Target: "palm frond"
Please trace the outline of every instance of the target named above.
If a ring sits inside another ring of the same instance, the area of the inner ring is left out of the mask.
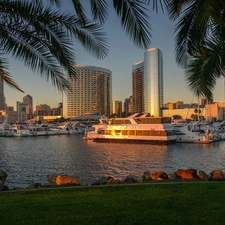
[[[13,88],[17,90],[24,93],[24,92],[15,82],[12,78],[9,72],[8,71],[8,67],[7,60],[5,59],[6,58],[0,57],[0,79],[3,79],[4,82],[6,82],[6,84],[12,88]]]
[[[215,38],[207,41],[205,46],[200,51],[197,55],[193,57],[188,66],[186,70],[186,77],[188,85],[190,89],[196,96],[200,96],[205,97],[212,100],[213,95],[213,91],[215,87],[217,79],[224,75],[225,63],[225,48],[223,47],[225,43],[223,39],[219,38]]]
[[[133,42],[136,46],[147,49],[150,45],[151,41],[151,29],[149,23],[149,17],[147,13],[147,4],[142,1],[136,0],[123,0],[125,1],[117,0],[113,0],[114,10],[115,8],[116,13],[121,19],[121,24],[123,28],[123,29],[128,36]]]
[[[100,24],[103,24],[107,18],[108,14],[108,4],[106,0],[90,0],[91,10],[92,16],[93,14],[93,19],[100,22]]]
[[[1,17],[0,24],[1,32],[0,39],[4,52],[11,54],[14,58],[22,61],[29,68],[43,77],[47,80],[51,79],[52,83],[60,90],[66,90],[69,88],[69,84],[62,72],[62,68],[67,72],[69,76],[75,77],[76,72],[74,67],[75,63],[75,57],[73,47],[72,49],[73,40],[76,39],[82,43],[86,49],[100,58],[105,57],[108,50],[104,33],[102,33],[100,25],[89,23],[85,20],[85,23],[76,16],[68,13],[62,13],[56,10],[53,11],[50,6],[46,8],[41,4],[35,4],[31,2],[23,1],[0,1],[0,16]]]
[[[86,16],[85,11],[82,5],[79,0],[72,0],[73,5],[77,16],[79,19],[79,20],[83,22],[84,25],[85,23],[86,18],[87,20]]]
[[[159,9],[159,7],[162,11],[163,13],[164,11],[165,6],[167,9],[168,3],[169,5],[170,0],[147,0],[143,2],[147,2],[147,4],[152,5],[152,9],[158,13]]]

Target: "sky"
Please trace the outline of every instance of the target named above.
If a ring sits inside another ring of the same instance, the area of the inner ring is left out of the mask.
[[[119,20],[116,16],[114,11],[110,9],[109,17],[105,26],[105,30],[108,38],[110,47],[108,56],[103,59],[98,59],[86,52],[84,48],[78,43],[74,43],[74,48],[77,64],[82,64],[106,68],[112,71],[112,100],[118,100],[124,102],[124,99],[132,95],[132,65],[144,59],[144,52],[148,49],[141,49],[135,46],[123,31]],[[163,55],[164,85],[164,103],[180,101],[187,103],[197,102],[197,100],[189,90],[186,83],[185,78],[184,71],[178,67],[175,61],[174,46],[174,40],[175,36],[174,31],[174,23],[169,20],[166,14],[151,12],[150,17],[150,22],[152,30],[152,36],[150,48],[156,47],[162,51]],[[25,94],[13,89],[6,85],[4,93],[6,98],[6,102],[8,106],[14,106],[14,110],[16,110],[16,101],[22,101],[24,96],[28,94],[32,96],[34,106],[37,104],[46,104],[52,107],[58,107],[58,103],[62,101],[62,93],[57,90],[52,84],[51,81],[46,81],[37,74],[35,74],[23,65],[23,62],[10,59],[9,70],[14,80],[25,92]],[[214,93],[214,100],[219,102],[224,101],[224,83],[222,78],[218,80]],[[65,6],[68,10],[71,8],[70,1],[67,0]]]

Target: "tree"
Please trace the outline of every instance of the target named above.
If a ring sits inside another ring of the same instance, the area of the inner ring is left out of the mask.
[[[175,21],[178,21],[175,26],[176,38],[175,37],[176,45],[175,49],[176,53],[176,60],[178,64],[185,69],[187,84],[191,91],[198,97],[202,96],[212,100],[213,92],[217,78],[224,76],[225,58],[225,50],[224,46],[225,42],[225,1],[219,1],[213,0],[209,1],[203,0],[180,0],[178,1],[174,0],[172,1],[166,1],[168,12],[171,19]]]
[[[62,2],[61,0],[0,0],[0,27],[1,31],[0,36],[1,45],[0,54],[0,75],[8,85],[21,91],[22,90],[13,80],[9,72],[7,60],[5,56],[8,55],[23,62],[25,66],[36,72],[46,79],[51,79],[54,86],[61,90],[67,90],[69,86],[68,82],[64,76],[62,70],[67,71],[69,77],[75,77],[75,56],[72,48],[74,40],[80,42],[87,51],[100,58],[106,57],[108,52],[108,42],[101,25],[105,22],[108,12],[109,2],[104,0],[90,0],[93,19],[88,19],[80,0],[72,0],[76,14],[66,13],[59,9],[55,11],[55,6],[60,7]],[[148,16],[146,12],[146,3],[137,0],[131,1],[123,1],[113,0],[113,6],[117,14],[121,19],[121,23],[124,30],[137,46],[145,48],[150,45],[150,28],[147,21]]]
[[[110,1],[102,0],[89,0],[92,18],[88,19],[89,15],[84,7],[84,1],[78,0],[71,0],[74,7],[74,14],[70,13],[63,13],[62,10],[53,10],[53,6],[61,7],[62,0],[0,0],[0,23],[1,29],[0,38],[1,42],[0,59],[0,76],[11,86],[21,90],[11,77],[8,71],[8,65],[5,56],[8,54],[13,57],[22,61],[25,65],[45,78],[52,80],[53,85],[57,86],[60,91],[69,88],[67,81],[62,73],[62,67],[66,70],[69,76],[75,76],[75,56],[72,50],[73,42],[75,40],[79,41],[84,47],[89,52],[100,58],[106,57],[108,52],[108,44],[106,36],[101,27],[107,19],[111,3],[114,10],[120,19],[122,28],[135,45],[145,49],[149,47],[151,42],[151,28],[148,22],[150,8],[157,12],[161,8],[163,12],[166,10],[170,19],[176,22],[175,29],[176,36],[175,41],[176,63],[185,70],[187,84],[191,91],[198,97],[202,96],[207,98],[212,99],[217,78],[224,76],[225,60],[225,1],[187,0],[114,0]],[[50,4],[46,6],[46,2]]]
[[[158,12],[159,8],[163,11],[166,10],[170,19],[176,22],[175,27],[175,43],[176,63],[185,70],[187,84],[190,90],[199,98],[200,96],[209,99],[213,99],[213,92],[217,79],[224,75],[225,63],[225,1],[209,0],[148,0],[140,1],[118,0],[112,0],[114,8],[117,14],[121,19],[121,24],[127,35],[137,44],[141,46],[146,46],[145,43],[149,45],[151,34],[145,29],[150,29],[150,26],[146,23],[147,16],[145,12],[146,8],[145,4],[150,5],[152,9]],[[95,1],[90,1],[93,18],[102,22],[103,24],[107,17],[109,1],[101,0],[93,0]],[[76,11],[79,15],[77,4],[80,5],[80,1],[73,0]],[[80,18],[84,17],[84,11],[81,10]]]
[[[74,66],[75,62],[75,56],[72,49],[73,42],[75,39],[83,45],[87,51],[94,54],[98,57],[102,58],[106,56],[108,51],[107,41],[100,25],[87,19],[80,20],[77,16],[69,13],[64,13],[59,10],[55,10],[49,5],[45,6],[41,0],[30,1],[28,0],[0,0],[0,27],[1,31],[0,36],[0,41],[1,45],[0,52],[0,75],[6,83],[12,87],[22,91],[22,90],[13,80],[8,69],[8,62],[6,56],[12,57],[23,62],[25,66],[36,72],[47,80],[51,79],[53,85],[57,87],[60,90],[66,90],[70,87],[67,80],[63,75],[63,69],[67,72],[69,77],[75,77],[75,70]],[[48,0],[52,4],[59,4],[60,1],[56,0]]]

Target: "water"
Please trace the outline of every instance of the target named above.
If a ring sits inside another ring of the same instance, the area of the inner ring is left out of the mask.
[[[79,176],[84,183],[90,184],[102,176],[112,176],[120,179],[124,178],[130,174],[140,176],[142,172],[147,170],[151,172],[162,171],[169,173],[175,172],[178,168],[182,169],[193,168],[198,170],[204,170],[207,174],[216,169],[220,169],[225,171],[225,141],[217,142],[208,145],[194,144],[180,144],[157,146],[159,145],[133,144],[99,143],[83,140],[82,136],[68,135],[60,135],[62,136],[36,137],[16,137],[12,138],[0,137],[0,170],[5,171],[8,175],[5,185],[10,188],[17,187],[25,187],[32,183],[48,183],[46,176],[50,174],[65,174],[73,176]]]

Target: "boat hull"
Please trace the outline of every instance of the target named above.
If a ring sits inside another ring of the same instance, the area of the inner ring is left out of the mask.
[[[176,142],[176,140],[149,140],[133,139],[119,139],[115,138],[117,139],[109,138],[96,138],[92,139],[93,141],[98,142],[117,143],[134,143],[141,144],[139,143],[144,144],[155,144],[162,145],[175,144]]]

